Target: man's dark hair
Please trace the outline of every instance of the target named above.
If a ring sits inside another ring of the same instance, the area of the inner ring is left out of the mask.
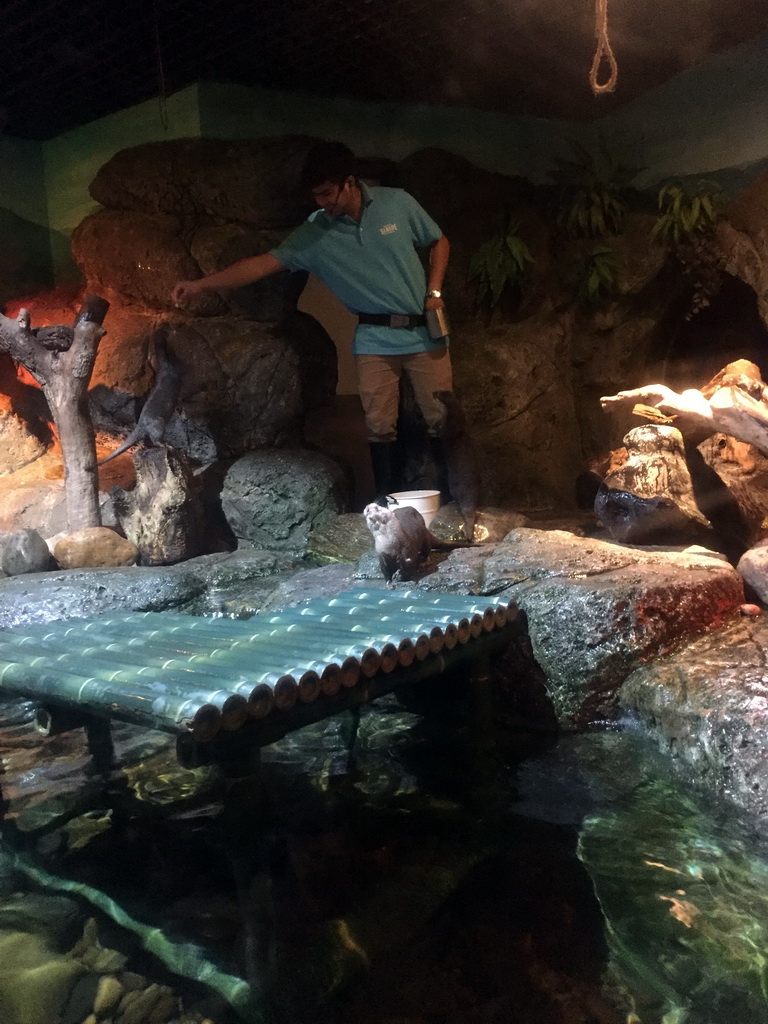
[[[310,189],[327,182],[340,185],[350,176],[356,177],[356,158],[352,151],[345,145],[339,142],[323,142],[314,146],[308,153],[302,170],[300,183],[303,188]]]

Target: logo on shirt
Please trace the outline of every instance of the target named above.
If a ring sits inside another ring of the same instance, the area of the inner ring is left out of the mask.
[[[387,235],[397,231],[397,224],[386,224],[380,228],[380,234]]]

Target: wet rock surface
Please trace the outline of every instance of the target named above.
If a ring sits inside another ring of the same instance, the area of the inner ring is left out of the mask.
[[[688,784],[703,789],[725,803],[731,803],[755,818],[763,827],[768,826],[768,778],[765,773],[768,756],[768,682],[766,675],[768,644],[768,622],[763,616],[753,619],[742,617],[722,629],[687,643],[675,653],[639,667],[624,681],[619,694],[620,704],[660,746],[681,778]]]
[[[733,618],[743,600],[743,585],[731,566],[720,557],[703,549],[632,548],[593,538],[578,538],[563,531],[520,530],[511,532],[483,564],[484,581],[481,592],[509,594],[527,614],[534,654],[549,678],[552,694],[562,720],[592,721],[612,713],[619,684],[636,665],[684,643],[688,638],[714,629]],[[451,557],[461,559],[461,552]]]
[[[319,565],[343,562],[356,562],[372,545],[371,536],[363,516],[358,513],[345,513],[314,529],[309,535],[307,545],[307,555]]]
[[[668,922],[682,930],[687,897],[653,890],[652,937],[637,940],[638,873],[600,858],[609,818],[611,843],[633,833],[618,813],[656,778],[626,756],[625,736],[585,736],[576,762],[571,747],[552,761],[529,760],[515,792],[514,813],[536,821],[534,841],[509,814],[508,747],[493,748],[486,705],[451,696],[457,681],[439,679],[432,693],[407,693],[366,706],[356,726],[343,714],[298,731],[264,751],[263,780],[270,807],[265,820],[254,816],[257,787],[241,806],[232,779],[223,788],[217,771],[180,768],[168,737],[114,724],[119,786],[92,775],[81,730],[46,738],[32,735],[29,704],[15,700],[0,707],[3,792],[24,845],[87,883],[126,893],[148,913],[164,938],[192,935],[207,951],[195,960],[173,961],[196,976],[214,964],[232,964],[232,975],[213,974],[219,992],[251,1018],[255,1004],[237,1004],[244,926],[260,957],[249,994],[262,1014],[265,991],[296,1024],[455,1020],[475,1024],[511,1020],[622,1024],[631,1009],[626,992],[642,994],[647,1021],[658,1024],[690,981],[700,1003],[707,999],[707,950],[683,955],[674,935],[665,972],[656,986],[637,980]],[[528,617],[529,646],[497,697],[500,718],[531,754],[548,742],[520,701],[521,679],[532,670],[551,713],[541,671],[563,722],[612,709],[616,689],[641,660],[684,645],[691,634],[726,648],[741,590],[735,571],[720,557],[701,551],[638,549],[560,530],[518,528],[498,542],[436,554],[422,577],[402,587],[514,598]],[[244,617],[354,587],[362,559],[310,568],[283,553],[244,548],[167,567],[59,572],[0,582],[0,606],[8,617],[98,615],[106,608],[162,607]],[[46,964],[77,953],[77,965],[60,989],[35,988],[35,999],[71,1010],[73,1024],[109,1018],[122,1024],[227,1022],[238,1018],[219,1001],[179,1001],[181,985],[126,958],[124,945],[98,930],[82,946],[63,903],[58,947],[44,940]],[[602,920],[591,885],[610,902],[609,920],[642,948],[628,957],[626,944],[611,945],[611,983],[604,989]],[[733,1003],[750,971],[725,950],[720,984]],[[229,854],[237,867],[262,865],[245,890],[231,891]],[[575,827],[583,828],[582,867],[572,860]],[[612,887],[611,869],[624,880],[622,905]],[[455,724],[445,733],[430,716],[436,712]],[[261,820],[268,822],[269,849],[260,848]],[[12,896],[0,865],[0,897]],[[210,815],[221,822],[205,840]],[[269,988],[271,976],[282,979],[277,993]],[[729,942],[726,917],[717,926]]]

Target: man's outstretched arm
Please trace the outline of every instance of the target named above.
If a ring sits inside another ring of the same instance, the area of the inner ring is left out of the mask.
[[[175,305],[182,305],[195,296],[205,291],[240,287],[257,281],[288,268],[268,252],[261,255],[242,259],[221,270],[194,281],[178,281],[172,290],[171,297]]]

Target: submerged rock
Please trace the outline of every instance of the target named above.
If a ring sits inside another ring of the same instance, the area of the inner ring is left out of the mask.
[[[648,775],[627,800],[602,807],[581,823],[578,854],[590,875],[605,919],[609,956],[607,982],[618,998],[644,1022],[685,1022],[756,1021],[766,1019],[765,963],[768,868],[758,849],[750,850],[737,830],[715,820],[681,791],[663,778],[663,765],[655,766],[662,778]]]
[[[768,650],[768,622],[763,618],[740,618],[687,644],[674,653],[637,668],[622,685],[619,696],[621,707],[633,716],[669,757],[671,766],[688,785],[703,786],[720,800],[737,806],[764,825],[768,825],[768,779],[764,770],[768,743],[768,686],[764,672]]]

